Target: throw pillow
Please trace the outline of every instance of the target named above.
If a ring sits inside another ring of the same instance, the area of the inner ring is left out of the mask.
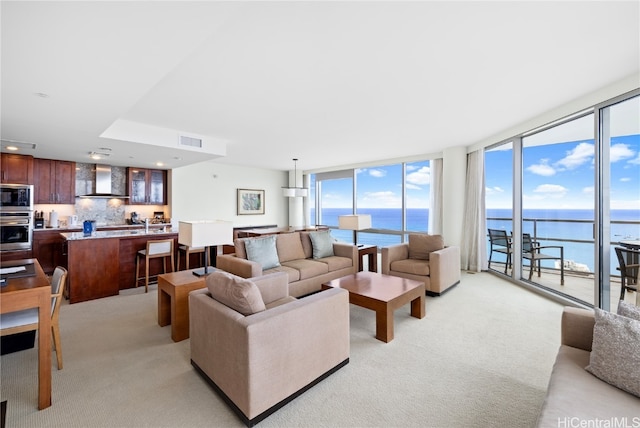
[[[265,270],[280,266],[276,246],[276,235],[272,235],[262,238],[247,239],[245,242],[245,247],[247,255],[247,259],[261,264],[263,270]]]
[[[207,288],[214,299],[234,310],[245,315],[249,315],[266,310],[261,294],[256,284],[251,281],[220,270],[217,270],[207,276],[206,281]]]
[[[310,238],[312,243],[313,251],[313,258],[316,259],[332,256],[334,255],[333,248],[333,239],[329,231],[324,231],[320,232],[310,232]]]
[[[617,311],[618,315],[620,315],[640,321],[640,307],[634,305],[626,302],[620,299]]]
[[[409,259],[429,260],[429,256],[431,252],[443,249],[444,247],[444,238],[440,235],[409,234]]]
[[[585,369],[602,380],[634,395],[640,397],[640,321],[615,314],[595,308],[595,322],[590,363]]]

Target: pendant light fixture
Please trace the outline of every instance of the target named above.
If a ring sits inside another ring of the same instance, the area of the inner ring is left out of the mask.
[[[308,196],[308,189],[303,187],[297,187],[297,163],[298,159],[294,157],[294,187],[282,187],[283,191],[283,196],[288,197],[304,197]]]

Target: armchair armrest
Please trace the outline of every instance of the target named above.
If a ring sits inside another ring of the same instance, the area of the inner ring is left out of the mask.
[[[263,271],[260,263],[237,257],[233,254],[227,254],[223,255],[217,255],[216,262],[216,267],[225,271],[244,278],[249,278],[262,276]]]
[[[389,274],[390,270],[390,264],[395,261],[401,260],[408,259],[409,255],[409,247],[408,243],[402,243],[381,248],[381,270],[382,274]]]
[[[565,307],[562,314],[561,323],[561,344],[589,351],[591,351],[593,336],[593,331],[595,324],[595,315],[593,310],[584,309],[572,307]]]
[[[430,277],[432,290],[442,290],[451,285],[460,281],[461,274],[460,259],[460,248],[456,246],[450,246],[439,250],[431,252],[429,256]]]

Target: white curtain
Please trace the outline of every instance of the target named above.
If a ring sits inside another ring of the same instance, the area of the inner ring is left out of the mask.
[[[461,255],[462,269],[478,272],[487,269],[486,222],[485,199],[484,168],[484,153],[482,149],[468,154],[467,166],[464,223],[461,251]]]
[[[443,184],[443,179],[442,175],[443,167],[443,159],[435,159],[430,161],[430,176],[431,180],[430,189],[430,195],[429,218],[428,230],[430,234],[442,234],[443,216],[443,192],[442,188]]]

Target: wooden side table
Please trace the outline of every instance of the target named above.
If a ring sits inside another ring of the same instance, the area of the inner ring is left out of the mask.
[[[158,275],[158,325],[163,326],[171,324],[171,339],[176,342],[189,338],[189,311],[188,296],[191,291],[206,287],[205,277],[196,277],[192,272],[197,269],[194,269]]]
[[[358,246],[359,266],[359,271],[363,271],[363,257],[368,254],[368,265],[369,271],[373,272],[377,272],[377,255],[378,249],[376,245],[365,245],[361,246]]]

